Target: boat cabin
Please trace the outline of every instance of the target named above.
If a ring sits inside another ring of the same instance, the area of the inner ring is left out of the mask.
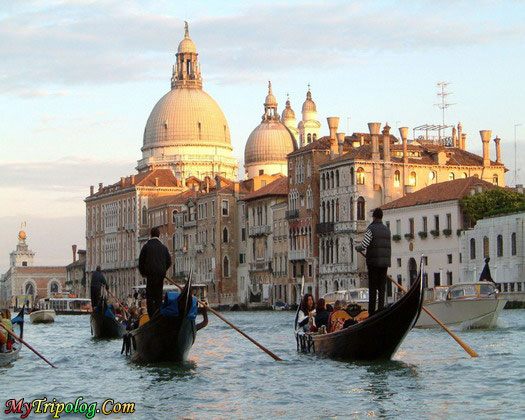
[[[447,300],[463,299],[486,298],[493,298],[497,299],[498,291],[496,287],[493,283],[485,282],[478,282],[480,283],[463,284],[459,284],[451,286],[449,288],[447,296]]]

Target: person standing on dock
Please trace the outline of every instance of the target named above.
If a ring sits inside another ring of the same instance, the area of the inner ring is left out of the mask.
[[[377,311],[383,310],[385,299],[385,291],[387,271],[391,264],[391,233],[388,227],[382,223],[383,212],[380,208],[376,208],[373,212],[373,221],[368,227],[366,231],[362,242],[354,248],[359,252],[366,251],[366,262],[368,271],[369,289],[369,304],[368,311],[371,317],[376,311],[376,294],[378,294],[378,300]]]
[[[139,258],[139,270],[142,276],[147,279],[146,290],[147,311],[150,318],[151,319],[156,311],[160,308],[162,301],[162,295],[164,279],[167,271],[172,263],[170,253],[167,247],[159,240],[160,232],[157,227],[152,227],[150,234],[150,240],[142,247]]]
[[[91,285],[90,289],[92,309],[94,309],[98,304],[100,300],[101,296],[101,289],[104,284],[106,290],[109,290],[109,287],[105,278],[102,272],[100,264],[93,273],[91,279]]]

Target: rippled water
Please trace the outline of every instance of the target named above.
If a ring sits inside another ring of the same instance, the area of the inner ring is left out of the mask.
[[[458,335],[481,355],[473,360],[443,331],[413,330],[407,337],[393,361],[385,363],[342,363],[297,353],[291,329],[294,314],[290,312],[248,312],[224,313],[226,317],[283,358],[285,362],[276,362],[211,314],[209,326],[198,335],[187,364],[133,365],[121,353],[121,340],[91,340],[88,317],[58,316],[55,324],[45,325],[26,324],[25,338],[60,368],[52,369],[25,349],[13,366],[0,369],[1,406],[9,398],[30,400],[45,397],[63,402],[75,401],[80,395],[87,401],[101,403],[108,398],[123,402],[136,402],[136,411],[133,415],[114,414],[109,417],[98,415],[94,418],[120,419],[209,418],[355,418],[378,417],[433,418],[523,418],[525,407],[523,396],[525,385],[525,310],[503,311],[500,320],[500,327],[494,330],[460,331]],[[1,410],[0,418],[18,418]],[[30,415],[30,418],[52,418],[44,415]],[[75,418],[86,418],[78,413]]]

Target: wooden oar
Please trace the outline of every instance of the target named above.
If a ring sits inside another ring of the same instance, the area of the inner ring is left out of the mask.
[[[454,333],[440,320],[429,310],[424,306],[422,306],[422,309],[439,325],[468,353],[472,357],[478,357],[477,353]],[[398,283],[390,276],[388,275],[388,279],[396,286],[401,290],[406,293],[407,289],[402,286]],[[363,255],[366,259],[366,255],[363,252],[359,251],[361,255]]]
[[[130,316],[131,317],[129,313],[126,309],[125,307],[116,296],[111,293],[109,289],[106,289],[106,290],[111,297],[120,305],[126,314],[129,320]]]
[[[276,361],[282,361],[282,359],[280,358],[271,351],[256,341],[236,326],[225,318],[219,313],[212,308],[204,302],[198,299],[197,301],[202,305],[206,306],[209,311],[211,312],[224,322],[242,335],[269,355]],[[179,285],[178,285],[171,279],[166,276],[166,278],[168,281],[181,289]]]
[[[53,368],[57,368],[54,364],[49,361],[44,357],[30,345],[21,338],[10,329],[0,322],[0,326],[4,329],[16,339],[27,347],[39,357],[47,363]]]

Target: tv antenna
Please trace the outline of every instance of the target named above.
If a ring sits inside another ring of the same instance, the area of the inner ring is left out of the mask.
[[[447,102],[447,96],[453,93],[451,92],[447,92],[447,86],[451,84],[452,83],[448,82],[442,81],[444,82],[439,82],[437,83],[438,89],[437,96],[440,97],[441,101],[440,103],[434,105],[439,107],[438,108],[442,110],[442,124],[444,127],[445,123],[445,110],[451,106],[455,105],[457,103],[451,103]]]

